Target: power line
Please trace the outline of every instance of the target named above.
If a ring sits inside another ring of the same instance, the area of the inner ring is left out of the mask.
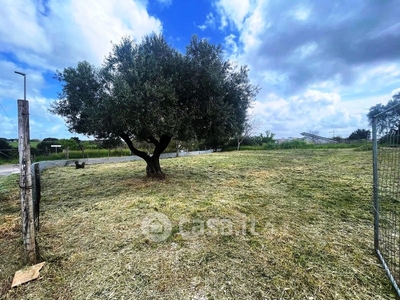
[[[18,131],[15,126],[14,124],[9,117],[1,103],[0,101],[0,106],[4,112],[6,116],[10,122],[13,126],[16,132],[18,132]]]

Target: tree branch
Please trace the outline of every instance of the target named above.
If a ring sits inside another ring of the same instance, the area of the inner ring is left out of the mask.
[[[135,148],[128,134],[124,133],[119,134],[119,135],[125,142],[128,146],[132,153],[146,160],[147,159],[150,157],[146,153]]]
[[[162,135],[159,142],[157,142],[158,144],[155,148],[153,153],[153,157],[155,155],[160,155],[166,149],[170,142],[172,138],[172,136],[166,135]]]

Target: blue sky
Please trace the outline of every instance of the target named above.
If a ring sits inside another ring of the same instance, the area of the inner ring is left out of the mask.
[[[27,98],[30,103],[31,138],[42,139],[46,137],[68,138],[76,135],[68,131],[62,118],[48,113],[49,104],[56,100],[60,85],[52,78],[55,71],[71,66],[76,66],[79,61],[86,60],[98,67],[112,48],[111,42],[118,43],[123,36],[129,35],[139,42],[143,36],[154,32],[163,34],[172,46],[183,52],[192,34],[222,45],[227,59],[248,65],[252,82],[260,86],[261,90],[250,112],[263,122],[258,131],[272,130],[278,138],[299,137],[302,131],[316,131],[325,136],[337,135],[345,137],[358,128],[368,128],[366,114],[370,107],[378,103],[386,104],[393,94],[400,91],[400,8],[397,0],[374,1],[358,0],[348,1],[272,0],[65,0],[3,0],[0,12],[0,137],[17,138],[17,99],[23,98],[23,78],[13,72],[17,70],[27,74]]]

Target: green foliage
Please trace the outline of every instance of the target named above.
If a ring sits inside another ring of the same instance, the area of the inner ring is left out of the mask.
[[[378,133],[383,133],[384,131],[397,130],[398,132],[400,125],[400,93],[396,93],[398,94],[393,95],[391,101],[390,99],[386,105],[378,104],[370,108],[369,112],[367,116],[371,126],[372,125],[372,121],[375,116],[379,115],[376,119],[376,126]],[[394,109],[390,109],[394,107]]]
[[[14,175],[4,176],[0,176],[0,214],[5,211],[7,210],[7,204],[6,202],[11,200],[15,200],[14,196],[19,194],[18,193],[18,189],[19,189],[17,182],[17,176],[19,176],[20,175],[12,174]]]
[[[336,136],[332,138],[333,140],[339,143],[345,142],[346,139],[343,138],[339,136]]]
[[[276,135],[269,130],[268,131],[267,129],[266,134],[264,137],[261,133],[260,136],[262,143],[271,144],[275,143],[274,136]]]
[[[73,138],[69,139],[60,139],[58,142],[58,144],[61,144],[63,150],[64,149],[75,150],[79,150],[79,146],[75,139],[71,139]]]
[[[358,129],[353,132],[353,134],[352,132],[348,138],[349,140],[353,140],[370,139],[371,137],[371,132],[370,130],[362,129]]]
[[[104,62],[103,68],[97,68],[86,62],[80,62],[76,68],[69,67],[56,74],[56,78],[64,85],[58,101],[52,104],[51,112],[64,117],[71,132],[81,133],[103,139],[122,137],[134,153],[137,149],[128,141],[133,138],[137,140],[152,143],[159,152],[164,151],[172,137],[182,141],[187,141],[194,138],[205,141],[209,146],[216,147],[222,144],[242,126],[246,117],[246,111],[258,91],[249,81],[247,67],[236,68],[230,61],[224,60],[222,48],[211,44],[207,41],[193,37],[184,55],[173,49],[161,35],[151,35],[144,38],[140,44],[136,44],[129,38],[124,38],[119,45],[114,45],[113,50]],[[136,155],[145,155],[137,151]]]
[[[58,138],[57,138],[47,137],[49,138],[45,138],[41,141],[44,142],[57,142],[58,140]]]
[[[0,159],[7,160],[8,160],[12,159],[15,154],[16,150],[15,151],[11,151],[14,149],[13,148],[9,143],[8,140],[4,138],[0,138]]]
[[[287,141],[280,144],[280,148],[283,149],[304,149],[309,147],[309,144],[302,140],[294,140],[292,141]]]
[[[38,144],[37,144],[36,148],[38,149],[39,153],[50,153],[51,151],[51,145],[58,145],[59,143],[57,138],[45,138]]]
[[[118,147],[121,147],[123,144],[120,138],[110,138],[102,140],[100,142],[101,147],[105,149],[114,149]]]
[[[12,148],[7,139],[4,138],[0,138],[0,149],[4,149],[8,150]]]
[[[295,140],[293,141],[288,141],[280,144],[276,143],[269,143],[261,145],[257,145],[245,146],[241,147],[241,150],[269,150],[292,149],[345,149],[350,148],[359,149],[357,151],[367,151],[371,148],[372,150],[372,144],[367,142],[343,143],[335,143],[319,144],[307,143],[304,141]],[[238,149],[233,146],[223,147],[223,151],[232,151]]]
[[[360,146],[354,149],[354,151],[372,151],[373,147],[373,145],[371,144],[367,144]]]

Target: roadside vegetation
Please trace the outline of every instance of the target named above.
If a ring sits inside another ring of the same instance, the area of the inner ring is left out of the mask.
[[[8,289],[13,274],[21,265],[18,195],[14,176],[0,178],[0,267],[0,291],[6,299],[269,299],[395,299],[395,293],[373,250],[373,218],[371,206],[372,189],[371,152],[348,149],[290,149],[271,151],[239,151],[163,160],[163,169],[167,176],[163,181],[149,179],[142,174],[146,162],[139,161],[119,164],[95,165],[79,170],[69,167],[46,170],[42,176],[43,194],[41,205],[41,229],[38,236],[41,258],[48,263],[42,270],[40,279],[12,290]],[[143,230],[145,220],[156,213],[163,213],[171,221],[171,233],[164,241],[156,241]]]
[[[81,159],[126,156],[132,155],[131,152],[123,142],[119,141],[99,140],[101,141],[81,141],[76,138],[65,139],[47,138],[42,141],[35,140],[30,142],[33,162],[52,160],[75,159]],[[264,137],[262,135],[249,137],[243,140],[243,144],[240,148],[241,151],[250,150],[272,150],[295,149],[342,149],[353,148],[360,151],[372,150],[372,143],[368,140],[354,140],[350,142],[345,140],[337,143],[317,144],[300,140],[294,140],[278,143],[273,139]],[[176,141],[172,141],[165,151],[166,152],[207,150],[209,148],[203,143],[194,140],[188,142]],[[9,142],[7,146],[9,147],[10,151],[4,153],[7,155],[0,155],[0,164],[18,164],[17,142]],[[233,139],[220,149],[224,151],[237,151],[236,139]],[[140,151],[150,152],[152,149],[145,143],[140,143],[136,142]],[[56,150],[50,146],[56,144],[62,146]]]

